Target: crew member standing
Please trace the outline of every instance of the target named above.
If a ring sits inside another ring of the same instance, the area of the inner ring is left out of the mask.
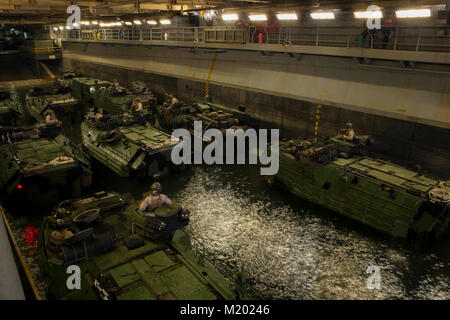
[[[162,194],[161,193],[161,187],[160,183],[156,182],[152,184],[151,189],[151,195],[147,196],[141,203],[139,207],[139,210],[144,211],[153,211],[160,207],[164,206],[165,205],[169,206],[173,203],[172,202],[166,195]]]

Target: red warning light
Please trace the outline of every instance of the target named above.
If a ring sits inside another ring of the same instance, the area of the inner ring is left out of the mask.
[[[17,186],[18,191],[19,190],[23,189],[23,185],[19,184]]]

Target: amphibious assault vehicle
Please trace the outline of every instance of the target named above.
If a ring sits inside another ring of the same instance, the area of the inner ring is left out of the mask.
[[[8,92],[0,91],[0,126],[18,126],[22,125],[23,121],[23,116],[18,104],[10,98],[10,94]]]
[[[83,104],[93,104],[93,93],[102,87],[108,87],[112,85],[112,83],[108,81],[102,80],[97,79],[89,77],[77,77],[72,79],[70,86],[71,91],[72,95],[76,98]]]
[[[204,130],[211,128],[222,130],[231,129],[247,128],[245,124],[249,117],[243,112],[229,109],[223,106],[204,101],[190,104],[179,101],[172,96],[167,95],[163,105],[155,107],[156,120],[155,125],[160,128],[169,132],[178,128],[183,128],[188,130],[193,134],[194,126],[194,121],[202,121]]]
[[[27,129],[16,127],[0,128],[0,135],[0,191],[8,202],[13,204],[16,209],[26,204],[45,205],[71,196],[80,196],[84,188],[89,187],[91,181],[90,176],[90,168],[88,160],[83,154],[80,147],[73,146],[67,138],[60,134],[56,124],[53,128],[43,126],[39,129]]]
[[[78,100],[68,93],[62,94],[55,94],[47,92],[41,88],[35,88],[26,94],[26,105],[27,111],[37,122],[44,120],[46,112],[50,110],[53,110],[59,119],[67,119],[71,121],[74,121],[79,113],[79,104]]]
[[[157,177],[168,173],[172,170],[178,168],[171,161],[170,155],[172,148],[179,142],[176,140],[171,140],[171,136],[151,126],[145,119],[145,115],[139,114],[135,115],[113,116],[106,114],[102,116],[96,115],[92,109],[87,115],[86,120],[82,122],[81,126],[82,140],[83,145],[89,154],[101,163],[109,168],[121,177]]]
[[[143,82],[135,81],[130,89],[119,86],[117,82],[108,87],[102,87],[98,90],[92,91],[94,105],[98,108],[102,108],[105,112],[116,115],[119,115],[130,110],[135,105],[140,104],[143,109],[152,110],[157,101],[155,96],[150,91]]]
[[[41,272],[48,286],[48,299],[78,300],[85,299],[114,300],[162,300],[185,299],[198,300],[248,298],[244,277],[238,278],[235,286],[221,274],[207,261],[192,251],[189,236],[181,229],[189,222],[189,212],[175,203],[169,206],[159,208],[152,212],[143,212],[139,210],[135,201],[129,196],[111,192],[100,192],[91,196],[61,202],[55,209],[52,215],[46,218],[40,233],[38,254]],[[76,266],[80,268],[81,284],[79,289],[68,289],[69,266]]]
[[[365,156],[365,148],[369,141],[366,137],[356,137],[349,143],[341,135],[327,140],[321,141],[315,139],[300,141],[285,141],[280,143],[280,164],[276,179],[281,182],[293,193],[387,234],[397,237],[406,237],[411,234],[420,237],[437,236],[447,231],[450,223],[450,182],[440,181],[389,162]]]

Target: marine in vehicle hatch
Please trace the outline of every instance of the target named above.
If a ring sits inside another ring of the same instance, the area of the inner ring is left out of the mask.
[[[346,123],[346,128],[342,130],[343,132],[343,137],[346,141],[350,142],[354,141],[355,136],[355,132],[352,126],[352,124],[353,123],[350,122]]]
[[[145,215],[144,211],[145,212],[151,212],[165,205],[169,206],[173,203],[172,202],[167,196],[161,193],[162,189],[160,183],[156,182],[152,184],[151,189],[151,194],[144,199],[141,203],[139,207],[139,210]]]
[[[142,103],[139,98],[138,98],[134,100],[132,104],[132,112],[136,112],[135,113],[139,112],[143,110],[143,106]]]
[[[104,115],[103,113],[103,109],[101,108],[99,108],[95,116],[95,122],[98,124],[103,116]]]
[[[46,114],[45,119],[45,125],[52,125],[57,123],[58,121],[58,120],[53,110],[49,110]]]
[[[44,120],[41,123],[38,129],[39,131],[40,136],[45,137],[54,137],[60,134],[61,132],[61,123],[56,116],[54,111],[50,109],[45,114]]]

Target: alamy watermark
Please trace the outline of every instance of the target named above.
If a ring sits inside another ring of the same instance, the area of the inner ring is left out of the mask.
[[[69,290],[80,289],[81,289],[81,270],[79,266],[75,265],[69,265],[66,270],[66,273],[70,275],[68,277],[66,281],[66,285]]]
[[[74,29],[72,28],[80,29],[81,27],[81,10],[79,6],[77,5],[71,5],[67,7],[66,13],[71,15],[67,18],[66,24],[69,29]]]
[[[269,166],[260,168],[260,175],[275,175],[279,169],[279,129],[270,129],[270,145],[268,139],[268,129],[259,129],[258,132],[254,129],[248,129],[244,131],[243,129],[226,129],[225,136],[219,129],[208,129],[203,132],[203,128],[202,121],[194,121],[194,137],[192,142],[191,133],[185,129],[177,129],[172,132],[172,141],[182,140],[172,149],[171,158],[172,162],[177,165],[186,164],[235,164],[235,159],[237,164],[245,164],[248,157],[248,164],[257,164],[259,159],[260,165]],[[202,144],[203,138],[212,141],[203,149]],[[193,145],[193,162],[191,152]]]
[[[369,5],[367,9],[368,15],[366,23],[367,28],[370,30],[377,29],[381,29],[381,16],[376,16],[377,11],[378,12],[381,12],[381,8],[379,6],[375,5]]]
[[[375,289],[381,289],[381,268],[375,265],[371,265],[367,268],[366,272],[371,275],[367,278],[367,288],[372,290]]]

